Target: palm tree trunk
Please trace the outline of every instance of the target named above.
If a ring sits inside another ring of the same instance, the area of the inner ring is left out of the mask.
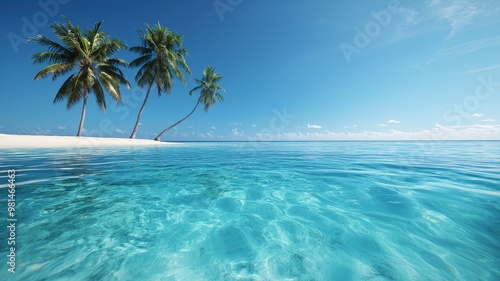
[[[87,93],[84,93],[83,104],[82,112],[81,117],[81,118],[78,131],[77,133],[77,137],[80,137],[83,127],[85,117],[86,109],[87,97]]]
[[[140,121],[140,118],[145,107],[146,103],[148,99],[149,94],[154,81],[154,79],[153,79],[148,88],[144,101],[138,114],[136,122],[134,128],[130,137],[131,139],[135,139]]]
[[[185,117],[180,120],[164,130],[153,140],[158,141],[160,141],[160,137],[166,132],[175,127],[182,122],[192,115],[195,111],[200,102],[200,100],[199,98],[195,106],[191,112]]]

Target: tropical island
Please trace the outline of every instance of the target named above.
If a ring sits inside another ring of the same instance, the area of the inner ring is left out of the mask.
[[[123,104],[121,94],[120,87],[126,87],[130,90],[130,82],[125,78],[121,68],[125,67],[138,68],[135,81],[139,87],[147,89],[142,105],[139,110],[130,138],[135,139],[138,131],[141,118],[146,106],[151,90],[156,91],[159,97],[164,93],[170,95],[176,78],[186,85],[185,74],[190,75],[191,71],[186,61],[187,51],[183,46],[183,36],[158,23],[153,26],[146,24],[145,29],[140,30],[141,45],[128,48],[139,56],[130,63],[114,56],[118,51],[127,49],[126,44],[117,38],[112,38],[106,33],[100,30],[104,21],[98,22],[91,28],[84,31],[65,17],[65,23],[58,22],[51,24],[52,31],[58,40],[54,40],[42,35],[33,36],[29,41],[36,43],[47,49],[33,55],[34,64],[48,64],[37,73],[34,79],[50,78],[55,81],[63,77],[68,76],[62,84],[55,96],[53,103],[65,101],[68,111],[78,102],[83,101],[81,116],[76,136],[81,138],[87,107],[87,102],[90,96],[94,96],[101,111],[106,112],[106,93],[116,102]],[[189,91],[189,95],[199,94],[194,107],[188,115],[164,129],[153,140],[160,141],[161,136],[191,116],[201,103],[206,113],[217,102],[223,102],[224,98],[221,92],[226,92],[219,84],[223,77],[217,73],[215,67],[207,66],[203,72],[200,79],[194,79],[196,86]],[[27,139],[21,138],[25,144]]]
[[[3,211],[0,233],[0,280],[466,280],[500,280],[500,141],[500,104],[498,66],[493,58],[498,44],[498,5],[494,0],[440,1],[247,1],[227,0],[205,1],[97,1],[37,0],[4,2],[2,13],[4,37],[1,54],[5,67],[0,118],[0,205]],[[225,96],[222,86],[237,94]]]

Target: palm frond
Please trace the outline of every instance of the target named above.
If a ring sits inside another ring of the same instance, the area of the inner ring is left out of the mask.
[[[97,104],[101,110],[101,111],[105,112],[106,110],[106,103],[105,99],[104,92],[101,85],[97,80],[92,86],[91,89],[94,94],[95,95]]]
[[[64,100],[70,96],[72,92],[71,90],[74,88],[73,86],[75,75],[71,75],[71,76],[66,79],[66,80],[60,88],[57,93],[55,99],[54,97],[53,103],[56,103]]]
[[[129,63],[129,67],[137,67],[141,66],[150,61],[153,55],[151,54],[147,54],[133,60],[133,61]]]
[[[28,41],[37,43],[42,46],[47,47],[49,52],[56,53],[62,53],[66,54],[70,53],[70,50],[58,43],[44,36],[40,35],[36,35],[36,36],[29,38]]]
[[[191,95],[195,92],[203,88],[200,84],[199,86],[197,86],[190,91],[189,94],[190,95]]]
[[[112,65],[106,64],[99,64],[97,67],[97,73],[101,73],[102,72],[109,76],[113,81],[113,83],[117,85],[120,84],[126,86],[129,90],[130,88],[130,83],[124,78],[123,73],[119,68]]]
[[[137,46],[129,48],[129,50],[140,55],[148,55],[152,53],[152,50],[149,48],[141,46]]]
[[[67,101],[67,105],[66,106],[68,110],[81,100],[81,98],[85,98],[87,91],[83,86],[82,84],[83,84],[81,80],[79,80],[77,76],[73,76],[68,86],[67,91],[66,97]]]
[[[156,25],[151,26],[146,23],[145,29],[140,30],[140,34],[142,43],[141,46],[130,47],[130,51],[137,53],[139,57],[133,60],[129,65],[131,67],[139,67],[135,79],[140,87],[148,87],[153,80],[159,95],[163,92],[170,94],[175,77],[185,84],[185,80],[183,72],[190,74],[190,70],[187,64],[184,56],[187,55],[187,50],[182,48],[182,36],[157,23]]]
[[[156,70],[155,61],[149,61],[142,65],[136,74],[135,79],[136,81],[140,87],[144,87],[148,86],[153,82],[155,81],[155,76]]]
[[[223,102],[224,98],[222,94],[217,91],[225,91],[218,83],[223,77],[216,73],[216,69],[209,66],[203,71],[202,79],[195,79],[196,84],[198,85],[189,92],[190,95],[196,91],[200,91],[199,103],[200,102],[204,104],[204,110],[207,111],[217,102]]]
[[[45,52],[41,52],[34,54],[30,57],[34,60],[33,64],[54,63],[72,63],[76,62],[75,58],[65,53],[54,52],[52,51],[49,51]]]
[[[74,71],[64,82],[58,91],[54,99],[54,103],[66,100],[68,109],[92,92],[96,97],[97,103],[102,110],[106,109],[103,86],[115,100],[121,101],[120,94],[120,86],[123,85],[130,89],[130,84],[124,77],[120,67],[127,66],[127,62],[123,59],[115,58],[114,54],[118,51],[126,48],[125,44],[117,38],[111,38],[105,33],[101,31],[102,21],[95,24],[92,28],[82,32],[79,25],[73,25],[66,16],[64,24],[57,22],[49,25],[57,38],[58,42],[41,35],[34,36],[28,40],[34,42],[47,49],[33,55],[34,64],[50,63],[35,75],[35,80],[52,76],[53,80]]]
[[[101,71],[99,74],[99,80],[104,86],[111,97],[120,103],[122,102],[121,99],[121,95],[120,90],[118,86],[118,81],[113,76],[108,73]]]
[[[37,73],[34,79],[35,80],[37,80],[41,78],[45,78],[51,75],[52,75],[52,80],[54,80],[60,76],[65,74],[72,70],[74,66],[72,63],[67,64],[61,63],[56,63],[58,64],[54,64],[47,66]]]
[[[125,60],[117,58],[109,58],[104,61],[105,64],[111,65],[115,67],[124,66],[122,67],[127,67],[129,65]]]

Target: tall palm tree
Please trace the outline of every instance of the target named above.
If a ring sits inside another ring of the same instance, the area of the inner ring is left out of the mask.
[[[173,128],[185,120],[193,114],[197,108],[200,103],[204,104],[204,111],[208,112],[209,108],[215,104],[216,100],[222,103],[224,99],[223,95],[218,91],[220,90],[225,92],[225,90],[221,87],[218,84],[223,77],[216,73],[215,72],[216,69],[209,66],[203,72],[202,79],[195,79],[195,83],[199,85],[192,89],[189,93],[191,95],[196,91],[200,91],[200,95],[194,108],[188,115],[164,130],[155,138],[156,141],[160,141],[160,137],[166,132]]]
[[[34,63],[50,63],[33,78],[36,80],[50,76],[54,80],[63,75],[73,72],[65,81],[57,93],[53,103],[67,99],[67,110],[83,99],[83,107],[77,136],[81,136],[85,117],[87,101],[89,94],[94,93],[98,105],[103,112],[107,109],[104,93],[104,88],[113,99],[121,103],[120,85],[130,86],[119,67],[128,65],[124,60],[112,57],[116,51],[127,48],[119,39],[112,39],[105,33],[100,30],[103,21],[96,23],[93,28],[82,33],[79,26],[75,26],[65,17],[66,23],[55,23],[50,26],[61,43],[59,43],[41,35],[28,39],[49,49],[46,51],[37,53],[32,56]]]
[[[138,128],[141,116],[145,107],[151,88],[155,83],[159,97],[163,91],[170,95],[174,78],[178,78],[185,84],[184,76],[182,70],[190,74],[190,70],[184,57],[188,54],[187,50],[182,48],[182,35],[176,33],[163,26],[159,23],[152,27],[146,24],[146,29],[141,33],[142,46],[131,47],[130,50],[141,55],[130,63],[130,67],[140,67],[135,77],[136,81],[141,88],[147,87],[147,91],[142,105],[139,111],[135,125],[130,138],[135,138]]]

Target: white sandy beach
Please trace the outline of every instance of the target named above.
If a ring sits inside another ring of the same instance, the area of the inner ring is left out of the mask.
[[[18,135],[0,134],[0,148],[47,148],[70,147],[80,147],[103,146],[146,146],[150,145],[155,146],[172,144],[171,143],[154,141],[154,140],[119,138],[105,138],[87,137],[65,136],[51,136],[29,135]]]

